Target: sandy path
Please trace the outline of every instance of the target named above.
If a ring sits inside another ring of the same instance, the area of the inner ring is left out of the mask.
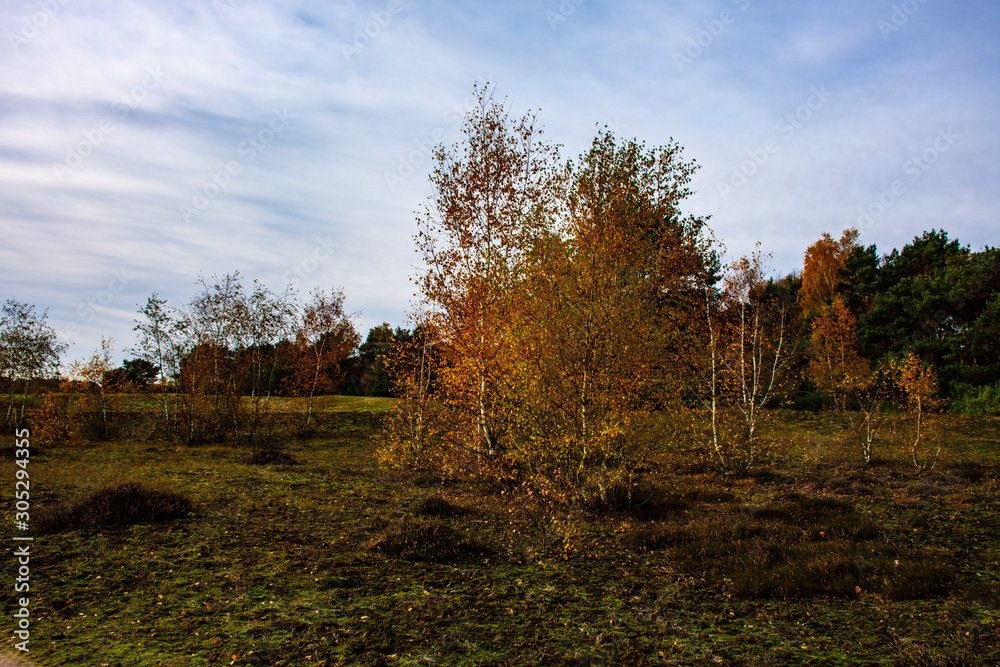
[[[35,664],[4,648],[0,648],[0,667],[36,667]]]

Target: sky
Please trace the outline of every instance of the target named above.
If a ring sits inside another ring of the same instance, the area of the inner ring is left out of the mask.
[[[734,259],[762,244],[777,275],[801,269],[804,250],[823,235],[857,226],[863,243],[886,253],[930,229],[944,229],[974,250],[997,245],[1000,204],[1000,4],[993,0],[721,0],[689,1],[513,0],[502,2],[179,0],[87,3],[82,0],[0,0],[0,298],[35,304],[69,347],[63,361],[86,358],[109,336],[120,359],[131,355],[137,311],[154,292],[181,308],[195,295],[198,279],[239,270],[247,283],[257,279],[275,291],[342,288],[360,333],[384,321],[404,327],[421,259],[414,251],[415,215],[430,194],[431,149],[461,140],[461,120],[472,104],[474,84],[488,82],[514,118],[533,110],[547,138],[568,158],[584,152],[601,126],[654,147],[676,140],[699,166],[685,211],[710,218],[709,227]]]

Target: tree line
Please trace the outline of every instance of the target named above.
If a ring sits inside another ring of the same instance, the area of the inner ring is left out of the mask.
[[[68,435],[68,412],[86,413],[90,422],[84,430],[99,440],[113,436],[112,417],[130,404],[129,397],[139,393],[157,401],[158,429],[163,437],[189,444],[228,441],[256,447],[273,445],[284,425],[273,411],[271,397],[303,397],[303,424],[295,426],[299,432],[311,430],[315,421],[314,398],[330,394],[390,396],[390,385],[383,358],[389,347],[408,338],[410,331],[384,323],[371,329],[363,343],[350,314],[345,311],[343,290],[313,290],[302,304],[289,290],[279,295],[257,281],[246,287],[239,271],[198,281],[198,289],[188,303],[175,308],[154,292],[137,314],[134,356],[116,367],[114,341],[105,337],[90,358],[60,369],[59,358],[67,349],[47,322],[47,313],[38,314],[33,306],[8,299],[0,326],[0,371],[6,396],[6,422],[17,427],[30,418],[32,405],[39,427],[55,430],[54,436]]]

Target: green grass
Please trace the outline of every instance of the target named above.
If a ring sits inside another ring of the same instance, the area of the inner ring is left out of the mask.
[[[324,436],[287,444],[297,466],[254,465],[241,462],[247,451],[221,446],[181,447],[151,440],[125,443],[75,443],[40,451],[30,461],[32,503],[62,503],[124,479],[183,494],[194,502],[194,514],[170,521],[36,535],[31,554],[32,659],[43,665],[716,665],[873,665],[1000,664],[1000,484],[1000,419],[964,417],[950,422],[944,460],[938,473],[918,475],[899,451],[884,450],[876,466],[864,468],[824,414],[784,413],[768,427],[782,442],[783,457],[748,478],[727,480],[701,473],[667,472],[650,479],[641,507],[599,515],[583,511],[542,520],[480,484],[379,471],[369,438],[379,424],[385,401],[339,397],[323,405],[330,414]],[[0,463],[12,492],[15,464],[8,453]],[[4,515],[13,516],[13,493],[4,493]],[[14,594],[6,586],[5,608],[12,609]]]
[[[392,398],[344,396],[316,396],[314,400],[314,412],[349,412],[364,411],[381,412],[392,408],[398,401]],[[306,399],[277,397],[272,397],[271,400],[275,410],[279,412],[305,412],[307,403]]]
[[[325,412],[383,411],[392,408],[398,399],[389,398],[323,395],[314,397],[314,412]],[[130,393],[126,394],[108,393],[107,399],[114,409],[125,412],[151,412],[158,415],[162,408],[162,396],[154,390],[144,393]],[[306,399],[274,396],[267,398],[276,412],[305,412],[307,405]],[[55,394],[78,402],[84,395],[79,393]],[[170,396],[171,402],[175,401],[176,397]],[[244,398],[248,405],[250,399]]]

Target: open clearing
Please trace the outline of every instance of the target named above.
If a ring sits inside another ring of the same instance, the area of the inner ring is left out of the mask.
[[[835,446],[838,431],[823,413],[782,413],[771,427],[787,450],[771,466],[743,479],[723,480],[688,464],[655,476],[631,509],[540,516],[476,482],[448,482],[429,474],[390,474],[376,468],[370,438],[382,417],[359,400],[352,411],[328,412],[322,436],[287,443],[296,465],[251,465],[239,461],[247,452],[223,446],[181,447],[144,439],[114,443],[80,443],[35,452],[30,464],[33,504],[62,502],[111,482],[134,480],[187,495],[196,505],[192,514],[170,522],[101,530],[74,530],[36,537],[31,550],[31,659],[41,665],[627,665],[770,664],[903,665],[1000,664],[1000,502],[997,483],[1000,419],[949,418],[943,463],[933,472],[918,474],[900,453],[888,453],[871,468],[858,465],[856,454]],[[1,461],[8,482],[15,476],[10,454]],[[12,494],[5,493],[3,512],[12,515]],[[4,608],[14,608],[9,586]]]

